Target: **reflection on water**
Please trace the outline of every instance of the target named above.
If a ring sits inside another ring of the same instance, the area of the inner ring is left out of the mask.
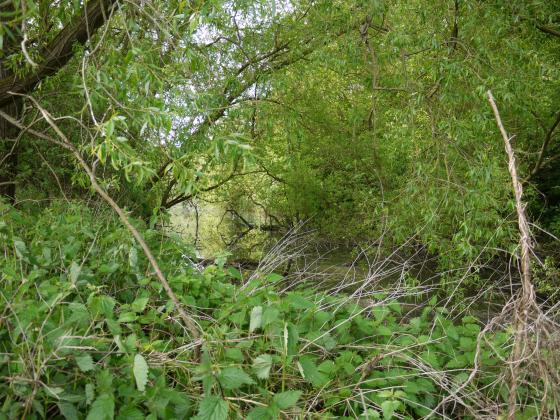
[[[179,233],[189,242],[194,244],[200,256],[206,258],[213,258],[226,252],[232,253],[237,257],[244,257],[259,258],[262,252],[264,244],[270,236],[264,232],[259,231],[256,227],[264,223],[264,216],[259,208],[255,207],[239,211],[230,210],[225,203],[215,203],[203,201],[194,201],[190,203],[183,203],[171,208],[171,229]]]

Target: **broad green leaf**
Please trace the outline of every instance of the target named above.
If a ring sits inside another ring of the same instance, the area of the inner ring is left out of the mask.
[[[119,315],[119,317],[117,321],[120,323],[128,323],[133,322],[139,317],[133,312],[124,312]]]
[[[85,420],[113,420],[114,416],[114,410],[115,406],[114,397],[108,394],[100,394],[97,398],[93,403],[87,416]]]
[[[113,310],[115,306],[115,300],[111,297],[103,295],[93,297],[89,305],[89,309],[96,315],[102,315],[108,318],[112,318],[113,314]]]
[[[327,376],[323,373],[319,371],[315,363],[315,358],[306,355],[301,357],[298,363],[301,371],[303,375],[304,379],[313,384],[316,388],[324,386],[329,380]]]
[[[390,328],[384,325],[379,325],[376,329],[377,334],[381,336],[392,336],[393,332]]]
[[[201,402],[199,406],[199,410],[196,419],[199,420],[226,420],[228,416],[229,408],[229,404],[218,396],[210,395],[204,398]]]
[[[268,379],[272,365],[272,359],[271,355],[267,354],[262,354],[254,359],[252,364],[252,368],[256,375],[260,379]]]
[[[268,325],[278,320],[279,313],[280,313],[278,309],[274,307],[267,307],[264,311],[262,315],[262,325],[263,327]]]
[[[70,280],[72,284],[75,284],[78,278],[81,271],[81,266],[75,262],[73,261],[70,268]]]
[[[249,332],[251,333],[253,332],[262,326],[262,314],[263,310],[262,306],[255,306],[252,310],[250,316],[250,321]]]
[[[244,360],[244,356],[241,350],[240,349],[235,347],[236,348],[229,348],[225,350],[225,357],[230,360],[232,360],[238,362],[243,362]]]
[[[266,279],[271,282],[277,282],[283,279],[284,277],[281,275],[277,273],[271,273],[266,276]]]
[[[117,420],[143,420],[146,418],[142,412],[142,411],[137,408],[133,406],[126,406],[120,410],[118,415],[117,416]]]
[[[147,363],[142,355],[136,353],[134,360],[133,371],[137,387],[139,391],[144,392],[146,385],[148,381],[148,374],[149,368]]]
[[[80,416],[77,410],[73,404],[66,402],[58,402],[57,405],[60,411],[60,412],[66,420],[79,420]]]
[[[26,245],[22,240],[18,239],[14,239],[14,245],[18,258],[23,259],[27,257],[28,251]]]
[[[261,407],[256,407],[251,410],[247,415],[246,420],[276,420],[278,417],[277,408],[276,410],[272,407],[265,407],[259,406]]]
[[[308,300],[308,299],[299,294],[296,293],[292,293],[287,296],[287,300],[291,305],[294,309],[309,309],[314,307],[314,304]]]
[[[276,394],[273,398],[273,400],[280,409],[286,409],[291,407],[295,405],[301,396],[302,392],[297,390],[287,391],[280,393]]]
[[[138,264],[138,252],[136,248],[135,247],[131,247],[129,253],[129,264],[131,268],[136,268]]]
[[[396,400],[386,400],[381,403],[381,407],[383,412],[383,418],[386,420],[392,419],[393,417],[394,412],[399,408],[400,404],[400,402]]]
[[[85,353],[75,357],[78,366],[82,372],[87,372],[93,370],[95,367],[93,360],[90,354]]]
[[[245,372],[239,368],[230,367],[222,370],[218,376],[218,379],[223,388],[228,389],[237,389],[244,385],[249,385],[254,383],[253,379]]]
[[[371,408],[368,408],[359,418],[359,420],[378,419],[381,417],[379,412]]]
[[[286,345],[287,349],[287,354],[291,356],[298,354],[298,348],[299,334],[297,326],[289,322],[286,327],[287,339]]]

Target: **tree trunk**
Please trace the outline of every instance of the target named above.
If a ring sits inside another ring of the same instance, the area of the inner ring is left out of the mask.
[[[14,126],[0,116],[0,198],[6,198],[11,204],[15,204],[17,166],[18,162],[18,145],[16,140],[21,130]],[[3,50],[0,56],[0,81],[14,74],[4,65],[11,48],[20,41],[19,29],[9,21],[9,16],[15,10],[12,2],[6,2],[0,8],[0,25],[4,25],[8,26],[14,38],[6,37],[3,44]],[[20,115],[22,102],[20,98],[12,97],[11,100],[0,106],[0,110],[4,112],[15,119],[19,119]]]
[[[6,198],[12,205],[15,203],[16,191],[16,180],[18,160],[18,143],[16,140],[21,130],[9,123],[4,118],[0,117],[0,197]],[[19,119],[21,111],[21,107],[22,103],[21,98],[15,98],[12,102],[0,108],[4,112],[15,119]],[[0,78],[6,74],[5,70],[0,62]]]

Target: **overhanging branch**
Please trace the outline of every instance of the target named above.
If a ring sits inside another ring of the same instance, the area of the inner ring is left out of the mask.
[[[83,45],[106,20],[117,0],[89,0],[82,14],[73,18],[71,22],[59,32],[57,36],[44,48],[38,60],[38,66],[28,75],[21,77],[16,74],[12,74],[0,80],[0,108],[13,101],[13,96],[9,92],[24,94],[31,92],[39,82],[45,78],[58,72],[73,56],[73,48],[76,43]]]

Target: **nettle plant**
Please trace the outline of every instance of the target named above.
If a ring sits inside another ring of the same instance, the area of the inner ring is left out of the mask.
[[[3,400],[0,417],[7,418],[130,419],[170,419],[195,417],[199,419],[254,418],[345,418],[411,418],[427,415],[455,390],[462,390],[461,397],[468,402],[484,399],[507,401],[506,387],[499,378],[508,349],[509,333],[487,334],[479,344],[480,324],[473,316],[455,322],[449,319],[446,309],[437,307],[435,298],[417,314],[404,314],[401,305],[385,293],[368,304],[351,301],[342,295],[331,296],[308,287],[281,293],[283,277],[276,274],[263,275],[243,286],[241,272],[224,265],[224,259],[199,271],[189,260],[192,250],[178,239],[144,227],[143,232],[158,257],[177,296],[195,312],[203,332],[201,352],[173,316],[173,306],[124,229],[107,213],[66,204],[64,213],[55,205],[47,209],[32,224],[26,215],[4,206],[1,230],[2,250],[2,312],[0,390]],[[466,409],[456,406],[454,414],[468,417]],[[476,361],[477,375],[469,378]],[[530,390],[521,387],[520,392],[527,396]]]

